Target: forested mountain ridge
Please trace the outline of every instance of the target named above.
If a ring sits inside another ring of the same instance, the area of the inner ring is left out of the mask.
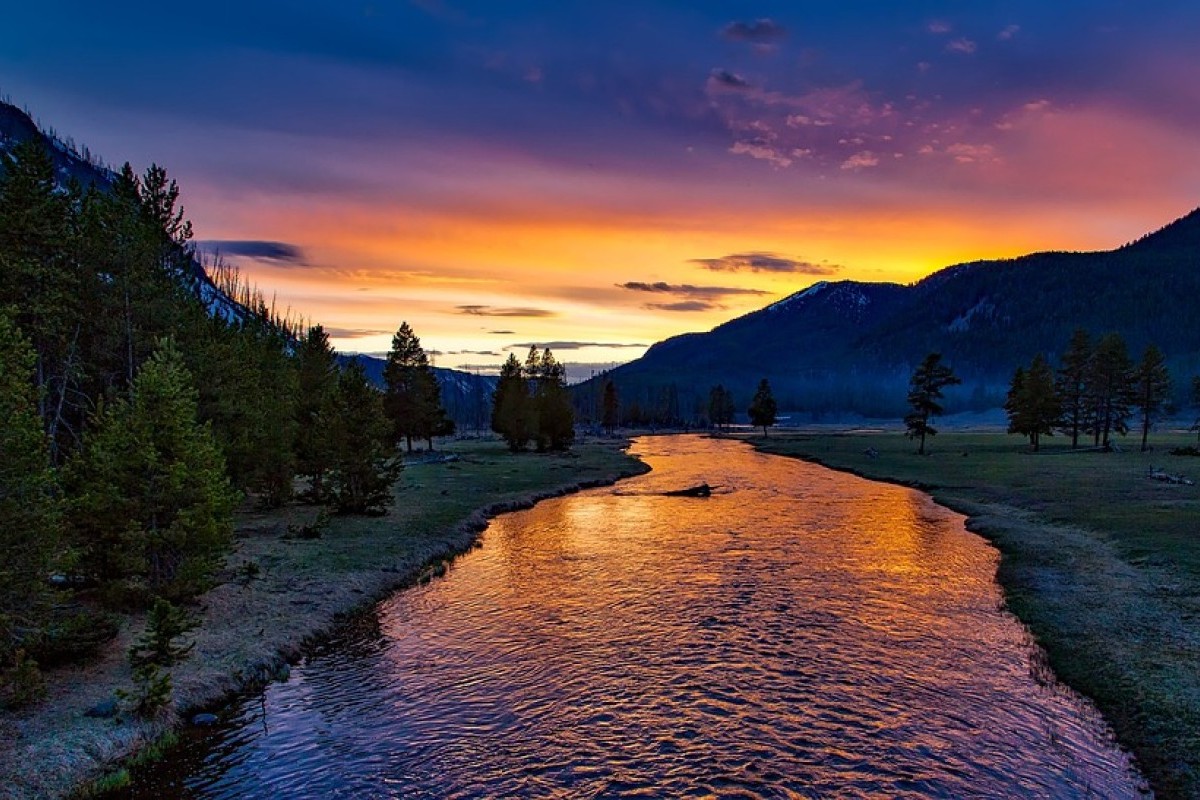
[[[745,404],[759,378],[768,376],[783,409],[822,414],[894,414],[903,404],[905,382],[914,365],[929,351],[939,351],[965,381],[949,400],[954,410],[1000,407],[1013,368],[1040,353],[1059,354],[1075,329],[1120,333],[1135,354],[1153,342],[1162,349],[1180,381],[1200,369],[1200,208],[1157,231],[1109,252],[1041,252],[1012,259],[974,262],[947,267],[909,286],[881,283],[821,282],[767,307],[723,324],[706,333],[683,334],[652,346],[643,357],[610,372],[625,401],[653,408],[671,400],[686,415],[692,406],[703,405],[710,386],[720,383],[731,389],[739,406]]]

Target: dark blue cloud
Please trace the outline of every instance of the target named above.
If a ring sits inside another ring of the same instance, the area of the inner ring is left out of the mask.
[[[233,257],[240,256],[298,266],[305,265],[304,253],[300,247],[284,242],[256,240],[199,240],[195,244],[200,251],[214,255]]]

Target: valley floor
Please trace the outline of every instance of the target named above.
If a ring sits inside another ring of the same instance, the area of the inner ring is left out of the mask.
[[[457,460],[408,465],[395,489],[396,505],[383,517],[333,517],[319,539],[298,538],[288,532],[315,522],[316,508],[296,505],[269,512],[246,511],[237,517],[236,544],[216,587],[200,598],[200,627],[191,635],[196,645],[187,660],[172,669],[175,712],[154,724],[129,718],[103,719],[84,717],[84,712],[132,684],[126,651],[144,624],[135,618],[95,663],[50,672],[48,698],[23,714],[0,714],[0,795],[9,799],[63,796],[118,768],[122,761],[185,720],[192,711],[215,706],[232,693],[271,681],[316,640],[329,633],[345,616],[370,605],[399,587],[443,572],[443,562],[470,547],[490,516],[589,486],[605,485],[648,468],[623,452],[628,440],[610,439],[578,444],[566,455],[510,454],[501,442],[455,442],[440,452]]]
[[[805,459],[870,478],[913,486],[929,493],[938,502],[968,516],[968,527],[991,541],[1003,554],[998,573],[1010,609],[1032,629],[1057,677],[1094,700],[1111,723],[1118,738],[1136,757],[1159,797],[1200,798],[1200,487],[1149,480],[1151,467],[1200,480],[1200,458],[1168,455],[1170,449],[1196,443],[1194,435],[1171,433],[1151,437],[1152,451],[1142,454],[1133,436],[1120,440],[1121,453],[1074,452],[1057,437],[1034,455],[1019,437],[993,433],[942,433],[929,441],[930,455],[915,456],[915,445],[897,432],[812,433],[772,431],[768,438],[754,437],[748,440],[762,451]]]

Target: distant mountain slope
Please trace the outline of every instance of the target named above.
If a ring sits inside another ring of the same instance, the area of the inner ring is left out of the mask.
[[[498,379],[494,376],[481,375],[447,368],[433,367],[439,382],[443,406],[461,431],[486,430],[490,428],[490,420],[492,400]],[[343,366],[356,361],[361,364],[367,377],[380,389],[384,388],[383,372],[386,360],[378,357],[360,354],[338,354],[338,360]]]
[[[1148,343],[1155,343],[1165,352],[1181,386],[1187,376],[1200,372],[1200,213],[1199,209],[1134,242],[1112,251],[1086,253],[1046,252],[1008,260],[974,262],[946,268],[910,286],[851,282],[820,282],[777,303],[702,333],[684,334],[652,346],[643,357],[609,373],[627,402],[653,406],[663,395],[680,394],[679,407],[703,407],[709,387],[720,382],[731,388],[739,408],[744,408],[759,378],[768,377],[783,408],[822,413],[894,414],[902,408],[907,378],[913,366],[927,352],[940,350],[966,382],[950,399],[950,407],[980,409],[999,405],[1014,367],[1040,352],[1059,354],[1077,326],[1098,334],[1114,330],[1124,335],[1135,358]]]

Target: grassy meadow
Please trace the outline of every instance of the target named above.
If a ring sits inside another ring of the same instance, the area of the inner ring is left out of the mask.
[[[899,433],[777,433],[749,440],[763,451],[806,459],[871,478],[914,486],[969,517],[968,526],[993,542],[1003,555],[998,574],[1010,609],[1027,624],[1046,651],[1053,670],[1065,682],[1093,699],[1110,721],[1120,741],[1134,752],[1158,797],[1200,797],[1200,486],[1175,485],[1148,479],[1151,466],[1200,480],[1200,458],[1168,455],[1172,448],[1196,443],[1195,434],[1165,433],[1151,437],[1152,451],[1143,454],[1133,436],[1118,440],[1120,453],[1074,452],[1058,437],[1052,438],[1034,455],[1022,438],[996,433],[943,432],[929,441],[930,455],[917,457],[914,444]]]

